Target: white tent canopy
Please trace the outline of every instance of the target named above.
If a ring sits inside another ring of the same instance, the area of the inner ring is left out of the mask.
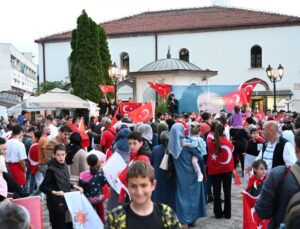
[[[8,116],[9,115],[20,114],[22,110],[26,110],[24,108],[22,105],[22,103],[20,103],[16,105],[7,109]],[[46,109],[41,108],[43,109],[28,109],[27,107],[26,111],[30,111],[28,112],[35,111],[42,111]]]
[[[90,101],[84,100],[77,96],[71,94],[67,91],[58,88],[54,88],[56,89],[51,90],[46,93],[36,97],[30,98],[29,100],[25,101],[21,104],[24,109],[34,109],[39,110],[43,109],[46,110],[65,109],[69,109],[82,108],[89,109],[93,106],[96,106],[96,104]]]

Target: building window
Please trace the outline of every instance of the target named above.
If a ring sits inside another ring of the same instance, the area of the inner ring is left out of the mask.
[[[189,62],[189,51],[186,49],[184,48],[180,50],[179,55],[179,59],[184,61]]]
[[[128,70],[129,72],[129,57],[128,53],[124,52],[123,52],[120,57],[121,59],[120,58],[121,67],[126,67]]]
[[[262,50],[260,46],[256,45],[251,48],[251,68],[261,68],[262,66]]]

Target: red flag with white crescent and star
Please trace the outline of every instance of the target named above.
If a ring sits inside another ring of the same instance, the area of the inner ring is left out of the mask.
[[[127,113],[131,112],[141,106],[141,103],[135,102],[121,102],[119,105],[120,112],[123,116],[126,112]]]
[[[143,122],[144,123],[153,118],[153,104],[151,101],[141,106],[129,113],[129,117],[130,116],[133,123]]]
[[[270,219],[263,220],[259,218],[255,211],[255,203],[259,196],[255,197],[251,195],[247,192],[243,191],[243,228],[246,229],[267,229]]]
[[[170,84],[166,84],[158,83],[147,82],[160,96],[164,99],[166,98],[169,93],[170,95],[171,90],[171,86]]]
[[[244,91],[240,89],[238,89],[223,96],[223,99],[225,103],[226,108],[228,112],[232,111],[235,106],[238,105],[240,106],[244,104],[247,104],[247,97]]]
[[[263,111],[259,111],[261,112],[258,112],[254,114],[255,118],[259,121],[266,120],[266,117],[264,112]]]
[[[214,139],[210,138],[207,139],[208,151],[207,165],[208,169],[208,174],[210,175],[214,175],[223,173],[232,172],[234,169],[234,164],[233,153],[234,147],[231,141],[230,141],[225,137],[221,137],[219,141],[220,148],[220,152],[216,155],[216,144]]]
[[[115,91],[115,90],[114,86],[110,85],[99,85],[99,88],[102,90],[103,94],[112,93],[116,92]]]
[[[243,90],[247,98],[247,102],[250,103],[252,95],[252,93],[255,87],[258,83],[257,81],[255,82],[245,83],[241,85],[241,90]]]

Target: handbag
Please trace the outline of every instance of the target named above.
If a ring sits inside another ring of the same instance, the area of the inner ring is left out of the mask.
[[[159,167],[160,169],[165,170],[167,171],[168,169],[169,153],[167,149],[165,152],[162,160]]]

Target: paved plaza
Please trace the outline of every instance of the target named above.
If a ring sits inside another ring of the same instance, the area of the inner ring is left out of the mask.
[[[196,223],[192,228],[211,229],[223,228],[224,229],[241,229],[242,227],[242,197],[240,193],[241,187],[233,185],[232,186],[232,215],[231,219],[217,219],[214,217],[213,210],[213,205],[212,203],[208,204],[208,217],[203,218],[199,219]],[[44,223],[45,229],[50,229],[51,227],[49,221],[48,212],[45,201],[44,203],[43,201],[43,211]]]

